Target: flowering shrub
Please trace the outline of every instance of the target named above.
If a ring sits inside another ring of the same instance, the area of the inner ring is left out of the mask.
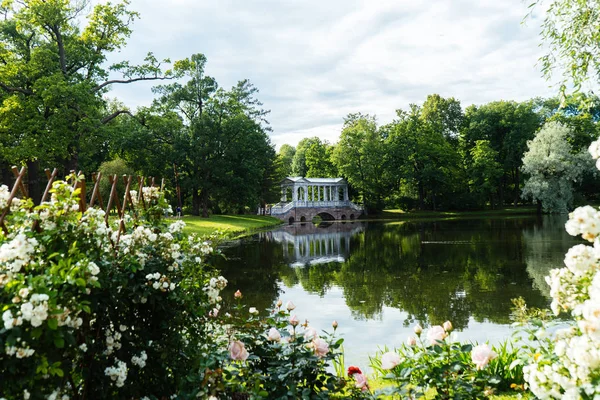
[[[307,321],[301,324],[297,316],[291,312],[296,308],[292,302],[288,302],[284,308],[280,300],[267,318],[260,318],[257,310],[252,307],[247,311],[240,301],[242,295],[239,291],[234,295],[239,302],[230,315],[224,316],[230,359],[234,360],[224,372],[226,380],[230,380],[229,384],[232,392],[244,393],[254,398],[295,399],[299,398],[316,399],[328,399],[345,392],[347,382],[331,373],[328,368],[335,359],[340,356],[339,350],[343,340],[334,336],[338,323],[333,323],[333,332],[321,335]],[[352,392],[354,386],[350,386],[348,390]]]
[[[0,398],[166,398],[189,389],[188,374],[205,362],[200,349],[210,345],[209,313],[219,309],[219,292],[226,284],[224,278],[215,278],[206,263],[213,251],[211,244],[182,234],[183,224],[180,220],[168,226],[161,218],[168,206],[161,193],[153,189],[143,189],[144,207],[139,207],[137,217],[125,216],[126,224],[116,219],[107,226],[103,210],[91,208],[82,213],[79,209],[79,190],[62,181],[53,183],[51,200],[36,207],[28,200],[13,201],[7,219],[8,233],[0,233],[0,374]],[[8,206],[8,189],[0,186],[0,208]],[[119,226],[128,226],[124,232]]]
[[[486,344],[476,345],[458,343],[451,332],[453,328],[451,322],[447,321],[441,326],[431,326],[423,336],[423,328],[418,324],[414,329],[416,337],[409,337],[407,342],[394,351],[387,351],[378,354],[372,360],[372,367],[386,380],[394,384],[382,390],[380,394],[398,395],[402,398],[426,398],[451,399],[457,398],[474,399],[488,397],[499,390],[505,390],[515,381],[520,381],[518,376],[506,377],[506,371],[517,357],[516,353],[508,351],[506,347],[496,351]],[[498,357],[500,351],[502,356]]]
[[[572,320],[568,327],[556,331],[551,339],[539,341],[540,345],[531,349],[531,357],[524,369],[526,379],[532,392],[541,399],[592,399],[600,397],[600,270],[599,266],[600,254],[600,212],[592,206],[578,207],[571,213],[565,227],[568,233],[574,236],[580,235],[594,246],[580,244],[573,247],[565,255],[565,267],[552,270],[546,279],[551,289],[552,302],[551,308],[555,315],[562,313],[569,313]],[[597,161],[596,165],[600,170],[600,140],[590,144],[589,151]]]

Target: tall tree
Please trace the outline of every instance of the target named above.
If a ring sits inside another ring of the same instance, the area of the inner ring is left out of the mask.
[[[377,126],[374,116],[360,114],[351,114],[346,117],[339,141],[334,151],[333,159],[338,170],[359,193],[366,210],[381,210],[383,206],[383,201],[389,187],[384,171],[386,167],[387,159],[383,138]]]
[[[337,177],[337,169],[334,164],[332,159],[333,155],[334,147],[326,141],[321,142],[321,140],[317,139],[306,148],[305,153],[306,177]]]
[[[477,106],[472,106],[466,109],[464,126],[460,136],[460,141],[463,153],[466,157],[470,157],[470,152],[477,140],[488,140],[491,147],[498,155],[497,161],[502,165],[503,172],[498,189],[498,196],[500,205],[504,204],[506,193],[512,191],[512,199],[515,206],[520,197],[522,180],[520,173],[523,155],[527,147],[527,141],[533,138],[536,131],[540,125],[540,117],[535,111],[533,102],[518,103],[513,101],[499,101]]]
[[[288,144],[283,144],[280,149],[278,153],[278,159],[280,163],[280,173],[282,178],[287,177],[292,175],[292,163],[296,152],[296,148]]]
[[[192,197],[192,214],[208,217],[211,201],[228,211],[240,211],[246,206],[254,207],[265,200],[267,193],[263,181],[272,177],[274,169],[275,153],[268,138],[265,117],[267,113],[255,97],[257,90],[248,80],[241,81],[229,91],[219,88],[214,78],[205,75],[206,56],[197,54],[174,64],[175,73],[186,78],[185,82],[158,86],[154,89],[159,96],[154,105],[154,109],[160,116],[175,112],[182,120],[182,128],[174,139],[174,156],[180,170],[182,186]]]
[[[442,134],[445,139],[455,146],[458,144],[458,136],[463,123],[464,117],[461,106],[460,101],[453,98],[443,98],[437,94],[428,95],[422,107],[421,113],[421,117],[433,130]]]
[[[419,208],[424,210],[428,202],[434,210],[439,205],[440,197],[445,193],[452,193],[461,186],[462,174],[460,170],[460,159],[458,153],[446,139],[439,127],[423,117],[422,108],[412,103],[409,111],[397,110],[397,119],[390,125],[387,142],[389,146],[391,164],[390,174],[398,178],[397,184],[414,187],[418,196]]]
[[[308,169],[306,162],[306,150],[314,143],[320,143],[320,139],[317,137],[312,137],[308,138],[304,138],[300,141],[296,147],[296,151],[293,158],[292,163],[292,175],[295,176],[305,177],[307,173]]]
[[[471,192],[478,198],[480,204],[489,201],[491,207],[494,208],[496,203],[494,197],[496,193],[499,182],[503,172],[501,164],[497,160],[498,156],[496,151],[492,148],[489,141],[485,140],[478,140],[470,151],[470,163],[467,167]]]
[[[81,29],[79,24],[83,12],[89,9],[90,0],[7,0],[0,6],[5,18],[0,23],[0,90],[3,94],[0,118],[0,133],[10,145],[2,148],[2,158],[9,163],[28,163],[30,170],[30,187],[34,192],[38,190],[35,179],[40,166],[55,166],[59,162],[69,169],[77,169],[81,150],[103,141],[103,126],[128,110],[115,110],[108,113],[104,96],[111,85],[147,80],[165,79],[158,60],[150,53],[143,65],[135,66],[126,61],[107,67],[105,63],[107,55],[122,48],[131,33],[131,24],[139,15],[128,9],[128,1],[99,4],[94,7]],[[118,79],[109,79],[109,71],[123,75]]]
[[[572,149],[567,140],[570,129],[558,122],[547,122],[537,134],[534,139],[528,142],[528,149],[523,158],[523,171],[528,177],[523,190],[523,197],[536,201],[538,206],[538,213],[541,213],[542,209],[546,212],[565,213],[572,207],[573,193],[573,182],[578,180],[584,170],[590,168],[592,163],[592,157],[585,151],[573,155]]]

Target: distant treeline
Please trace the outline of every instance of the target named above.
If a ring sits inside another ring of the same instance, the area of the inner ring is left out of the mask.
[[[395,120],[388,124],[379,125],[375,116],[358,113],[346,116],[338,143],[332,144],[315,137],[301,140],[297,147],[283,145],[277,155],[285,175],[313,177],[328,177],[341,176],[347,179],[353,188],[355,200],[363,202],[371,212],[387,208],[449,210],[493,208],[519,204],[524,201],[521,197],[524,183],[528,177],[522,171],[524,154],[528,151],[528,144],[544,124],[551,121],[559,122],[567,131],[565,139],[571,152],[581,154],[599,135],[600,103],[597,98],[591,98],[581,95],[571,98],[562,106],[557,98],[544,99],[538,98],[523,102],[497,101],[478,106],[472,105],[463,110],[458,100],[433,94],[428,96],[422,106],[411,104],[408,110],[397,110]],[[584,174],[573,187],[576,202],[595,199],[599,195],[600,186],[593,174]]]

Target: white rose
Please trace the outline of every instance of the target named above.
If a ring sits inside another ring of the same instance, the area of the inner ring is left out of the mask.
[[[281,335],[279,331],[275,328],[271,328],[268,333],[267,339],[270,341],[272,341],[279,342],[281,339]]]
[[[472,360],[475,364],[478,370],[482,369],[492,360],[498,356],[487,344],[483,344],[477,346],[472,350],[471,355]]]
[[[384,354],[383,354],[381,358],[381,368],[385,370],[388,370],[393,368],[400,364],[401,360],[400,356],[397,353],[393,352],[388,352]]]

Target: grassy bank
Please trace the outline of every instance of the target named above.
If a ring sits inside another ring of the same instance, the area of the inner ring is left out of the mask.
[[[469,211],[411,211],[407,212],[399,209],[395,209],[385,210],[378,214],[365,217],[365,219],[374,220],[408,220],[431,219],[462,219],[471,218],[494,217],[504,217],[517,216],[536,215],[536,207],[524,206],[522,207],[509,207],[501,209],[491,210]]]
[[[208,218],[204,218],[195,216],[184,216],[183,220],[186,224],[185,233],[195,233],[199,235],[209,235],[217,231],[224,233],[228,237],[238,236],[244,233],[248,233],[260,229],[275,226],[282,224],[280,220],[269,216],[247,215],[212,215]]]

